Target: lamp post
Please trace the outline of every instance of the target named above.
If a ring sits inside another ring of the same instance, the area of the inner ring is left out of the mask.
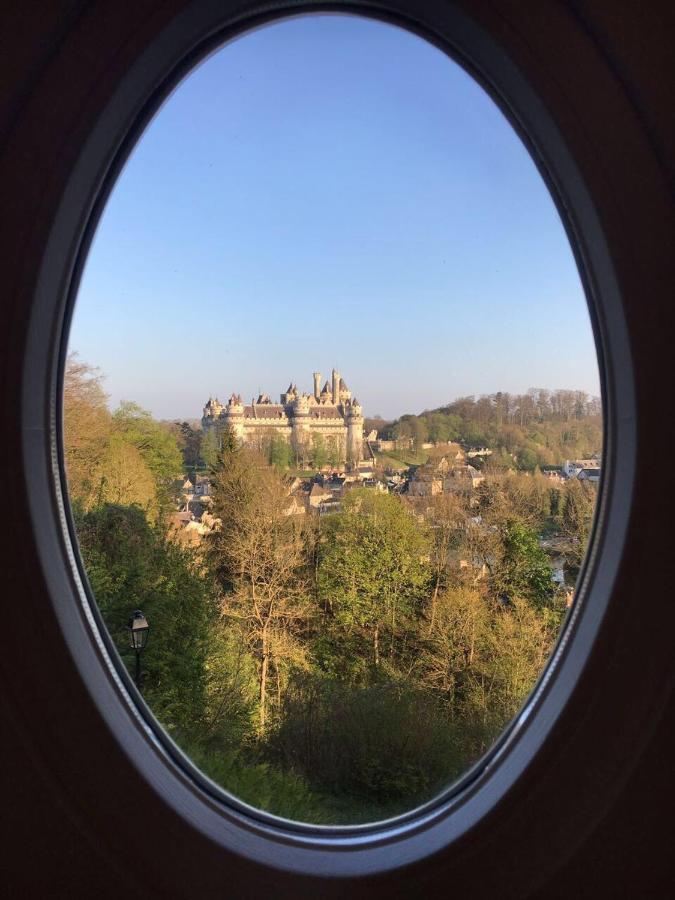
[[[128,623],[129,640],[131,649],[135,651],[135,672],[134,681],[140,692],[141,686],[141,671],[140,660],[141,654],[147,643],[149,628],[149,624],[143,613],[139,610],[135,610],[131,618]]]

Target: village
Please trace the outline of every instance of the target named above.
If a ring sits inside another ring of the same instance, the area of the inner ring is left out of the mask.
[[[404,460],[414,457],[412,439],[391,440],[379,439],[373,431],[364,440],[364,458],[354,464],[334,466],[328,464],[312,472],[295,473],[291,469],[286,477],[287,493],[286,516],[319,518],[340,512],[345,497],[352,491],[359,488],[401,496],[419,521],[436,528],[434,498],[452,495],[468,510],[478,506],[478,488],[488,479],[497,477],[490,467],[491,448],[485,447],[462,447],[458,442],[425,443],[419,448],[426,461],[418,465]],[[185,475],[180,484],[180,505],[170,519],[174,538],[181,544],[195,547],[219,525],[212,512],[211,483],[209,472]],[[557,466],[544,466],[538,474],[549,481],[552,491],[574,480],[596,487],[599,482],[601,471],[601,456],[599,452],[586,459],[565,459]],[[566,564],[567,538],[554,532],[541,537],[539,543],[549,557],[553,580],[565,593],[568,606],[572,599],[574,584]],[[454,562],[459,567],[475,566],[478,578],[485,574],[485,563],[458,557]],[[483,523],[480,514],[476,511],[466,519],[464,526],[476,529],[494,528]],[[519,477],[531,478],[533,473],[519,472]]]

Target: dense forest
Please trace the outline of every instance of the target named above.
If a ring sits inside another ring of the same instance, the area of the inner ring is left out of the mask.
[[[416,415],[405,415],[394,421],[386,421],[377,416],[366,420],[366,432],[375,429],[381,438],[398,440],[408,439],[418,446],[426,442],[457,441],[466,446],[488,446],[496,452],[491,462],[528,471],[540,467],[557,464],[565,458],[584,458],[602,448],[602,413],[600,399],[579,391],[533,389],[522,395],[501,392],[476,398],[472,396],[459,398],[443,407]]]
[[[256,452],[239,447],[228,433],[210,458],[212,513],[220,524],[195,548],[185,548],[174,540],[166,522],[178,503],[179,477],[197,451],[192,429],[156,421],[136,404],[126,403],[110,413],[99,373],[71,357],[66,374],[64,405],[64,448],[71,500],[84,565],[97,603],[124,663],[132,666],[126,624],[134,608],[142,609],[152,626],[143,658],[142,692],[162,725],[210,777],[250,804],[298,820],[328,823],[362,822],[393,815],[426,800],[461,773],[487,749],[521,705],[545,664],[565,613],[564,591],[551,580],[551,563],[541,539],[554,534],[571,570],[579,565],[589,533],[596,491],[584,483],[555,484],[541,475],[495,467],[473,493],[424,498],[424,508],[400,496],[358,487],[344,497],[339,512],[321,517],[288,515],[288,483],[282,468]],[[570,420],[485,423],[486,428],[504,429],[587,428],[595,413],[578,416],[573,409]],[[422,416],[454,416],[469,422],[469,413],[441,412]]]

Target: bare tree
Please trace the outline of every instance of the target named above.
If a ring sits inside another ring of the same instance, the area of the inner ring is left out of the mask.
[[[306,554],[301,532],[291,516],[286,515],[287,494],[281,479],[255,453],[242,449],[231,449],[222,454],[220,464],[214,472],[212,487],[215,514],[221,522],[211,537],[208,554],[225,592],[222,607],[223,617],[240,623],[250,650],[257,662],[259,691],[259,724],[262,731],[267,725],[269,684],[272,668],[277,680],[277,693],[280,700],[283,666],[303,663],[303,653],[297,637],[306,626],[310,609],[305,576]]]

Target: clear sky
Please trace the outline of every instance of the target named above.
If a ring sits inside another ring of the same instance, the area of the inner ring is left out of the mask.
[[[530,387],[571,388],[599,394],[597,362],[585,300],[568,241],[546,187],[513,130],[483,90],[441,52],[404,30],[359,18],[332,15],[291,18],[248,34],[212,55],[177,88],[148,127],[121,176],[101,220],[79,293],[69,345],[86,361],[101,368],[112,403],[131,398],[163,418],[198,418],[209,395],[270,393],[276,401],[291,380],[311,391],[312,372],[338,368],[368,415],[395,416],[438,406],[460,395],[526,390]]]

